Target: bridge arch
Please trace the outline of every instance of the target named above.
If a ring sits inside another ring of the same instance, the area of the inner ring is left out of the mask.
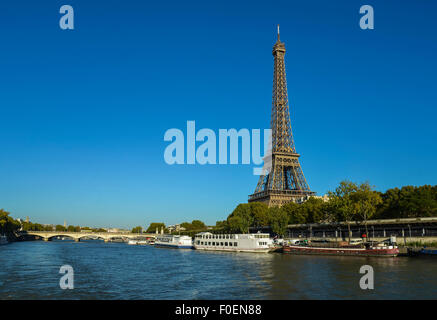
[[[73,236],[66,234],[61,234],[57,235],[52,235],[44,237],[44,239],[47,239],[49,241],[53,240],[53,238],[59,237],[63,237],[68,238],[72,240],[76,240],[77,239]]]
[[[104,241],[108,240],[104,237],[98,235],[88,234],[79,234],[81,235],[77,235],[79,236],[75,238],[79,240],[80,241],[86,239],[84,238],[89,238],[95,240],[100,240]]]

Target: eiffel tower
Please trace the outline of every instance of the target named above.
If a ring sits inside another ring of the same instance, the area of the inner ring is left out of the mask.
[[[274,206],[280,206],[291,201],[296,202],[300,202],[315,194],[309,188],[298,160],[300,155],[296,152],[291,128],[284,58],[286,52],[284,43],[280,41],[279,26],[278,24],[278,38],[273,47],[274,64],[273,95],[271,121],[272,136],[271,139],[271,149],[265,157],[263,172],[260,177],[254,193],[249,196],[249,202],[265,202],[269,207]]]

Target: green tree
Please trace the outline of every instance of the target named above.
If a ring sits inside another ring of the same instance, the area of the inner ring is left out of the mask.
[[[310,197],[309,199],[299,206],[297,210],[300,214],[300,216],[305,217],[306,219],[305,223],[319,223],[325,220],[325,210],[324,201],[321,199]]]
[[[62,225],[57,225],[56,224],[55,229],[57,232],[63,232],[68,230]]]
[[[306,212],[305,210],[299,210],[301,205],[294,202],[290,202],[281,207],[283,208],[283,209],[286,213],[288,217],[288,223],[291,224],[301,224],[306,223],[307,219]]]
[[[0,233],[3,234],[11,234],[16,231],[20,229],[21,225],[18,221],[9,216],[10,214],[9,212],[4,210],[5,209],[0,209]]]
[[[339,183],[341,184],[336,188],[334,192],[328,192],[330,199],[331,208],[335,209],[335,216],[337,217],[337,221],[346,221],[348,228],[348,239],[350,244],[350,238],[351,234],[350,223],[355,218],[356,213],[351,195],[357,190],[357,185],[350,181],[345,180]]]
[[[36,223],[34,224],[33,225],[33,230],[36,231],[44,231],[44,226],[42,224]]]
[[[272,207],[270,208],[269,209],[269,218],[270,226],[273,232],[278,235],[281,236],[285,235],[287,228],[289,218],[286,211],[282,208],[278,207]]]
[[[236,215],[228,217],[227,222],[228,228],[229,226],[229,231],[235,233],[248,233],[249,229],[249,225],[245,222],[243,217],[238,215]]]
[[[364,222],[367,236],[368,234],[367,220],[372,218],[376,212],[377,208],[382,202],[381,196],[377,192],[373,191],[373,187],[367,182],[366,182],[359,185],[356,191],[351,194],[351,198],[353,203],[353,210]]]
[[[243,204],[239,204],[229,216],[227,220],[229,228],[232,232],[243,233],[249,233],[249,227],[253,225],[254,219],[251,213],[251,208],[249,203],[245,203]]]
[[[138,226],[134,227],[131,231],[131,233],[142,233],[142,228],[141,226]]]
[[[225,220],[223,221],[216,221],[216,223],[215,227],[218,228],[226,228],[227,224],[227,221]]]
[[[255,227],[264,227],[269,225],[269,220],[268,205],[264,203],[260,202],[253,202],[249,203],[250,213],[252,217],[252,226]]]
[[[424,185],[419,187],[409,186],[405,186],[400,189],[398,188],[388,189],[385,193],[381,193],[382,202],[378,207],[375,216],[380,219],[395,218],[403,218],[426,217],[437,216],[437,186]]]
[[[199,220],[193,220],[191,223],[192,230],[203,230],[207,228],[204,222],[203,222]]]
[[[180,227],[185,228],[185,230],[189,231],[190,229],[191,231],[192,227],[191,223],[187,222],[184,222],[180,224]]]
[[[155,233],[155,232],[157,229],[159,233],[161,230],[161,228],[165,229],[165,225],[164,223],[160,223],[152,222],[149,226],[147,230],[145,231],[148,233]]]

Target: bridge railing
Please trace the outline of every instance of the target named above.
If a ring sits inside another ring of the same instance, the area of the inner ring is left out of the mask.
[[[73,235],[77,236],[82,235],[92,235],[110,237],[124,237],[122,236],[133,237],[135,236],[140,237],[156,237],[156,234],[148,233],[123,233],[101,232],[80,232],[58,231],[21,231],[17,234],[24,235],[28,234],[30,235],[34,234],[35,235],[39,234],[50,235]]]

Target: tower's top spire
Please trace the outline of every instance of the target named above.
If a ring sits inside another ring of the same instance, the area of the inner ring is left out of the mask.
[[[274,55],[279,51],[283,53],[285,53],[285,45],[284,43],[280,41],[280,28],[278,23],[277,28],[277,40],[275,44],[274,45],[272,54]]]

